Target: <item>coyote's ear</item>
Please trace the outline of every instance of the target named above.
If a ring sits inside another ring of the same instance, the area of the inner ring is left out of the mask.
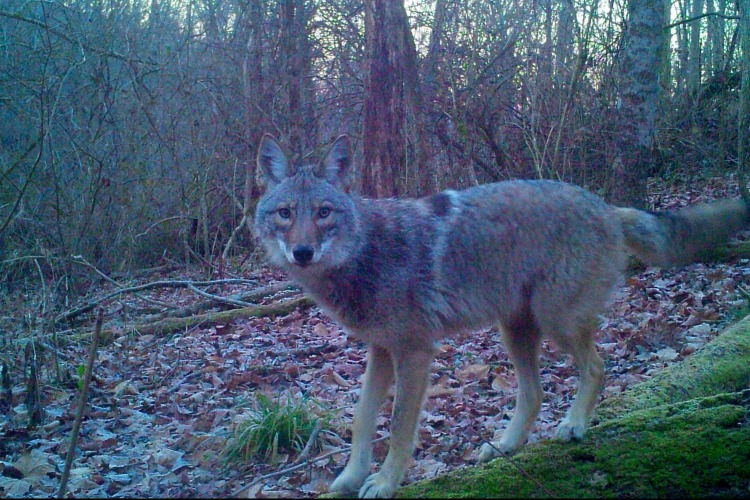
[[[289,170],[287,158],[275,139],[271,134],[265,133],[258,147],[257,160],[257,171],[256,173],[259,186],[271,189],[285,179],[289,174]]]
[[[353,182],[352,163],[350,148],[350,142],[347,135],[342,135],[337,138],[323,161],[319,166],[317,174],[337,186],[348,192],[351,187]]]

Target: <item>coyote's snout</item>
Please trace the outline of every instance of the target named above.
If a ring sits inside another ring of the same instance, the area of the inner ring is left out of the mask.
[[[292,254],[294,259],[294,263],[303,267],[312,262],[315,255],[315,250],[312,246],[308,245],[300,244],[301,245],[296,245],[292,251]],[[318,252],[318,257],[320,254]]]
[[[357,337],[368,344],[368,361],[353,425],[352,449],[348,464],[331,486],[332,491],[359,492],[360,497],[391,496],[402,480],[413,450],[418,418],[428,383],[435,342],[450,334],[497,325],[518,378],[518,394],[513,416],[496,448],[511,453],[524,444],[541,405],[543,393],[539,378],[538,356],[542,338],[549,338],[573,357],[581,372],[575,402],[557,429],[558,439],[581,439],[604,381],[604,364],[593,343],[598,316],[619,281],[627,250],[650,264],[665,266],[689,262],[699,253],[718,244],[749,223],[748,206],[739,199],[657,214],[612,206],[579,187],[553,181],[508,181],[407,200],[370,200],[350,193],[352,169],[348,138],[341,136],[321,164],[292,167],[274,139],[266,134],[260,143],[257,160],[259,180],[266,188],[256,210],[255,230],[271,261],[297,280],[319,305]],[[394,380],[396,385],[389,452],[380,471],[371,475],[371,439],[376,429],[376,414]],[[486,461],[497,455],[496,449],[484,444],[478,458]]]

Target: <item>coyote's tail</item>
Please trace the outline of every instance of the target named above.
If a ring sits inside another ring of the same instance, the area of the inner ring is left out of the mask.
[[[625,242],[628,249],[647,264],[664,267],[691,263],[701,258],[701,254],[725,242],[736,232],[750,225],[750,205],[740,198],[693,206],[678,210],[655,213],[629,208],[617,208],[616,212],[624,228]]]

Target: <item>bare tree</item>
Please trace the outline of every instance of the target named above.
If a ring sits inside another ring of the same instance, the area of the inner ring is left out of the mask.
[[[621,88],[617,112],[620,133],[617,141],[618,153],[614,161],[616,180],[613,184],[612,198],[615,202],[627,205],[643,207],[646,202],[646,180],[652,160],[652,149],[656,132],[655,127],[659,99],[659,88],[658,77],[662,61],[661,50],[663,50],[664,8],[659,0],[629,0],[627,26],[624,35],[624,47],[621,55],[620,68]]]
[[[5,0],[0,7],[0,176],[0,246],[17,268],[9,272],[0,260],[0,277],[36,272],[36,257],[48,279],[69,291],[74,270],[63,263],[76,253],[105,270],[126,270],[167,260],[202,263],[208,272],[216,272],[216,256],[246,251],[254,244],[248,232],[235,229],[250,217],[258,193],[254,184],[255,146],[264,132],[275,132],[300,158],[315,153],[312,148],[344,132],[363,138],[356,152],[363,192],[374,196],[419,195],[444,187],[461,187],[515,177],[543,177],[572,181],[593,188],[613,185],[615,199],[623,203],[643,203],[646,176],[675,166],[732,165],[746,154],[745,128],[735,125],[748,114],[739,93],[741,64],[748,59],[739,27],[738,2],[720,0],[570,0],[435,0],[430,2],[327,0],[70,0]],[[655,84],[660,71],[661,93]]]
[[[430,175],[425,171],[425,145],[421,123],[421,92],[418,78],[416,49],[406,14],[403,1],[375,0],[365,3],[365,22],[367,69],[364,100],[364,155],[362,189],[364,193],[379,197],[394,196],[398,194],[416,194],[429,190]]]

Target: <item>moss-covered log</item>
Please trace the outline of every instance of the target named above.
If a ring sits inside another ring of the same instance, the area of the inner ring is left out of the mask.
[[[594,423],[621,416],[626,412],[727,392],[750,388],[750,316],[725,331],[687,359],[666,369],[647,380],[630,388],[622,394],[604,400],[596,409],[593,420]]]
[[[739,259],[750,259],[750,241],[737,241],[726,245],[718,247],[712,251],[703,256],[703,261],[708,262],[727,262]]]
[[[746,318],[720,335],[686,360],[667,369],[650,380],[632,387],[620,395],[604,401],[596,412],[594,425],[581,442],[565,443],[549,440],[527,446],[510,460],[502,457],[484,466],[465,468],[432,480],[408,485],[397,492],[398,497],[567,497],[576,498],[599,497],[749,497],[750,490],[750,318]]]
[[[569,498],[659,498],[748,497],[750,480],[750,426],[747,421],[750,410],[750,389],[739,392],[695,399],[676,404],[635,411],[592,428],[586,438],[577,444],[545,441],[527,447],[509,460],[502,457],[484,466],[466,468],[433,480],[413,484],[399,490],[396,496],[408,498],[533,498],[542,497]]]

